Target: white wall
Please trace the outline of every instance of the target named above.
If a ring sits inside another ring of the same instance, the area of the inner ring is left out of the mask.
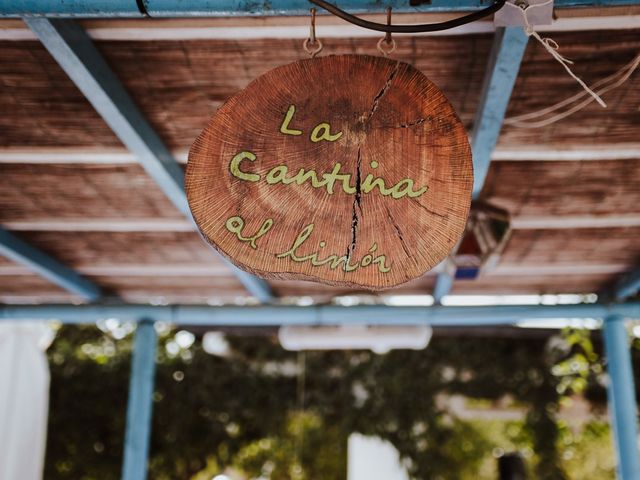
[[[410,480],[405,468],[401,465],[398,451],[388,442],[376,437],[369,437],[358,434],[353,434],[349,436],[348,445],[348,480]]]

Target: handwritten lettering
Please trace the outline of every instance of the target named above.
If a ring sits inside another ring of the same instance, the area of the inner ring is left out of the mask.
[[[245,224],[244,220],[240,216],[229,217],[225,225],[229,232],[235,233],[238,239],[243,242],[247,242],[253,249],[257,249],[256,241],[267,233],[273,227],[273,219],[266,219],[256,233],[250,237],[244,237],[242,234]]]
[[[294,262],[301,263],[308,262],[314,267],[328,266],[332,271],[339,268],[345,272],[352,272],[360,268],[365,268],[371,266],[377,266],[379,272],[386,273],[391,270],[391,265],[387,265],[387,259],[385,254],[377,254],[378,245],[374,242],[366,254],[359,260],[353,263],[349,255],[329,254],[323,258],[321,252],[326,246],[326,242],[322,240],[318,244],[320,250],[305,255],[300,251],[305,247],[315,227],[315,224],[309,224],[299,233],[288,250],[274,255],[279,259],[289,259]],[[272,228],[274,224],[273,219],[266,219],[256,233],[249,237],[244,236],[245,220],[239,216],[232,216],[227,219],[225,226],[229,232],[235,234],[238,240],[247,244],[254,249],[258,249],[257,240],[266,235]]]
[[[331,254],[321,260],[319,251],[304,255],[298,251],[307,241],[314,229],[314,224],[309,224],[301,231],[294,241],[290,249],[275,256],[278,258],[288,258],[295,262],[310,262],[314,267],[318,267],[328,265],[330,269],[334,270],[342,265],[342,270],[349,272],[372,265],[378,265],[378,270],[382,273],[386,273],[390,271],[391,267],[386,265],[386,257],[384,254],[380,255],[375,255],[377,248],[377,244],[373,243],[368,253],[363,256],[358,262],[351,264],[349,256],[345,255],[339,256],[336,254]],[[320,240],[319,244],[320,250],[326,246],[326,242]]]
[[[283,121],[280,128],[280,132],[287,135],[293,135],[295,136],[302,135],[303,132],[301,130],[293,129],[289,129],[289,125],[295,113],[295,105],[290,105]]]
[[[352,174],[342,172],[342,167],[341,163],[336,163],[331,172],[327,172],[320,175],[314,170],[301,168],[295,174],[291,175],[286,165],[279,165],[270,169],[264,180],[270,185],[281,183],[285,185],[296,184],[300,186],[309,182],[313,188],[325,188],[328,194],[334,194],[336,182],[340,186],[345,194],[356,195],[357,189],[351,184]],[[427,186],[414,190],[414,181],[410,179],[402,179],[391,187],[388,187],[384,179],[369,173],[360,184],[362,193],[368,194],[377,189],[381,195],[399,199],[404,197],[417,198],[429,190]],[[244,151],[238,154],[231,160],[229,169],[233,176],[245,181],[256,182],[262,179],[261,175],[240,169],[240,163],[245,159],[255,161],[257,157],[252,152]],[[378,161],[372,161],[370,165],[373,170],[379,167]]]
[[[230,163],[229,168],[232,175],[239,179],[252,182],[256,182],[260,180],[261,176],[256,174],[250,173],[246,173],[240,170],[240,164],[242,160],[247,159],[253,162],[256,160],[256,156],[252,152],[243,151],[234,156]]]
[[[310,140],[315,143],[322,141],[334,142],[339,139],[342,135],[341,131],[334,134],[331,133],[331,127],[329,123],[325,122],[321,122],[313,129],[310,135]],[[294,129],[289,127],[293,119],[296,110],[295,105],[290,105],[280,127],[281,134],[298,136],[303,134],[303,130]]]
[[[330,125],[327,123],[319,123],[313,130],[310,136],[310,140],[315,143],[323,140],[331,142],[338,140],[342,135],[342,131],[335,134],[330,134]]]

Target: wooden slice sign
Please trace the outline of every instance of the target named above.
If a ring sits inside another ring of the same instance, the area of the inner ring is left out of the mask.
[[[439,263],[452,249],[463,232],[470,206],[473,177],[470,149],[465,129],[442,92],[418,70],[403,62],[354,54],[305,60],[279,67],[261,76],[221,107],[190,149],[186,178],[186,189],[193,216],[206,240],[235,264],[248,271],[269,278],[313,280],[329,284],[382,289],[415,279]]]

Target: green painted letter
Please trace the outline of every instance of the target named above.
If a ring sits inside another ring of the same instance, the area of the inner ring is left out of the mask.
[[[260,175],[252,173],[245,173],[240,170],[240,164],[242,160],[247,159],[253,162],[256,160],[256,156],[252,153],[247,151],[243,151],[234,156],[230,163],[229,168],[232,175],[239,179],[252,182],[256,182],[261,179]]]
[[[288,128],[291,121],[294,115],[295,111],[295,105],[290,105],[287,112],[282,124],[281,123],[280,132],[289,135],[300,135],[303,133],[301,130],[293,129]]]

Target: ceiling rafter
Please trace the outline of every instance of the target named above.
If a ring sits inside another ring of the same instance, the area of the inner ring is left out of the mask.
[[[27,267],[61,287],[90,301],[98,300],[102,295],[101,289],[96,285],[73,270],[63,265],[40,250],[30,245],[0,226],[0,254]]]
[[[136,157],[145,170],[179,211],[187,218],[192,219],[184,188],[184,174],[179,164],[137,107],[119,80],[83,28],[72,20],[39,18],[24,18],[25,22],[39,38],[41,42],[122,142]],[[224,259],[237,277],[252,295],[256,296],[261,302],[268,302],[274,299],[271,289],[267,282],[237,268]]]
[[[489,169],[491,158],[497,142],[511,95],[526,47],[528,38],[521,27],[503,27],[496,30],[485,76],[471,140],[474,173],[473,200],[477,199],[480,195]],[[452,290],[456,271],[456,267],[452,260],[450,256],[445,261],[447,265],[437,278],[433,294],[436,304]]]

